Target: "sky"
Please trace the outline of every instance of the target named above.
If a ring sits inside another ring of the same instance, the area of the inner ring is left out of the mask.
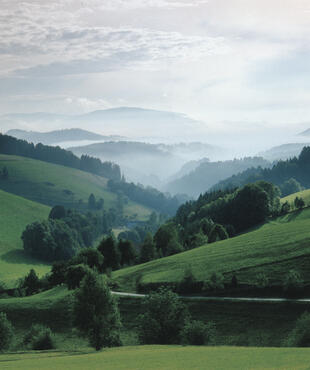
[[[263,130],[272,127],[293,130],[310,122],[309,102],[310,98],[310,4],[308,0],[60,0],[0,0],[0,114],[43,111],[64,114],[79,114],[99,109],[128,106],[180,112],[202,121],[211,129],[225,129],[249,131],[258,127]]]

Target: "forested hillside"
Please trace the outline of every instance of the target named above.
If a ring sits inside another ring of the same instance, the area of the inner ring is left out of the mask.
[[[299,191],[298,187],[310,188],[310,147],[308,146],[303,148],[299,156],[283,161],[278,162],[270,168],[261,168],[263,167],[251,168],[220,182],[213,187],[214,190],[238,187],[250,183],[260,180],[268,181],[279,186],[281,190],[287,186],[287,182],[292,179],[297,182],[297,187],[295,186],[290,193],[285,192],[283,195],[287,195]]]
[[[202,163],[190,173],[169,183],[165,187],[166,190],[174,194],[178,193],[182,194],[184,193],[192,197],[196,197],[205,192],[212,186],[219,181],[238,173],[248,168],[261,166],[262,167],[266,167],[270,166],[270,162],[260,157],[237,159],[227,161],[211,162],[206,161]]]

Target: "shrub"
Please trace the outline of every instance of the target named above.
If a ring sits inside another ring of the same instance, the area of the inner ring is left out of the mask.
[[[287,339],[286,345],[288,346],[295,347],[309,347],[310,345],[310,315],[307,311],[301,315],[301,316],[296,322],[295,328],[292,330]]]
[[[180,333],[188,317],[188,313],[186,308],[177,295],[168,289],[166,288],[161,288],[156,292],[151,292],[148,296],[144,298],[143,305],[143,314],[140,315],[138,319],[138,334],[141,343],[150,344],[175,344],[180,342]]]
[[[229,238],[229,236],[226,230],[222,225],[218,224],[214,224],[211,230],[209,235],[208,242],[211,243],[215,242],[219,240],[223,240]]]
[[[213,291],[215,292],[220,291],[224,289],[224,276],[220,273],[213,272],[210,276],[209,278],[204,284],[203,290],[206,291]]]
[[[1,311],[0,316],[0,352],[9,348],[12,342],[13,336],[13,327],[11,323],[7,318],[7,315]]]
[[[215,325],[211,322],[206,324],[201,321],[194,320],[192,321],[187,321],[184,326],[181,332],[181,340],[183,344],[196,345],[213,344],[215,340]]]
[[[55,345],[52,332],[49,328],[39,324],[34,324],[26,334],[24,338],[23,342],[32,349],[35,350],[43,350],[54,349]]]
[[[298,296],[302,291],[303,285],[303,281],[301,277],[299,272],[295,270],[290,270],[285,277],[283,284],[283,288],[285,295],[290,296]]]

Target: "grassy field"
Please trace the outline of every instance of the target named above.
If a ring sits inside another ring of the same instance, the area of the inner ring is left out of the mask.
[[[40,274],[44,274],[49,270],[49,266],[41,263],[25,254],[22,248],[22,244],[21,235],[27,224],[39,220],[47,219],[50,208],[44,205],[37,203],[28,200],[0,190],[0,203],[1,205],[0,214],[0,281],[10,286],[15,283],[16,279],[24,275],[29,272],[30,268],[34,268]]]
[[[166,370],[181,369],[247,369],[309,369],[309,363],[310,349],[247,348],[233,347],[202,347],[160,346],[140,346],[138,347],[127,347],[108,349],[98,352],[81,353],[59,352],[44,352],[37,354],[32,353],[24,354],[12,354],[0,356],[0,365],[2,369],[86,369],[107,369],[111,370],[115,369],[119,370],[124,369],[128,370],[132,369],[136,370],[157,369]]]
[[[23,157],[4,155],[0,155],[0,169],[4,166],[8,167],[9,175],[8,180],[0,180],[0,189],[46,205],[52,206],[58,204],[62,204],[68,207],[78,207],[82,204],[87,204],[89,195],[93,193],[97,199],[103,198],[105,210],[116,205],[116,195],[107,190],[107,180],[99,176],[67,167],[61,166]],[[124,207],[124,214],[134,219],[146,220],[152,211],[148,208],[131,201]]]
[[[189,266],[198,280],[206,280],[213,271],[224,273],[225,280],[230,281],[232,274],[235,273],[240,283],[250,284],[256,281],[258,273],[264,272],[272,283],[278,283],[290,269],[299,269],[305,282],[310,283],[310,209],[305,209],[301,211],[296,211],[269,222],[247,233],[232,238],[207,245],[175,255],[117,271],[113,273],[113,277],[118,281],[122,290],[134,290],[136,278],[141,277],[141,283],[158,282],[179,282],[183,277],[185,271]]]

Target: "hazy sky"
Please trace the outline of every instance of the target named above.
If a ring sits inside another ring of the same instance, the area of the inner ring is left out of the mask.
[[[0,113],[45,111],[59,113],[80,113],[98,109],[122,106],[134,106],[180,112],[205,121],[210,125],[226,125],[250,128],[255,125],[276,126],[310,121],[309,103],[310,99],[310,2],[305,0],[59,0],[0,0]]]

